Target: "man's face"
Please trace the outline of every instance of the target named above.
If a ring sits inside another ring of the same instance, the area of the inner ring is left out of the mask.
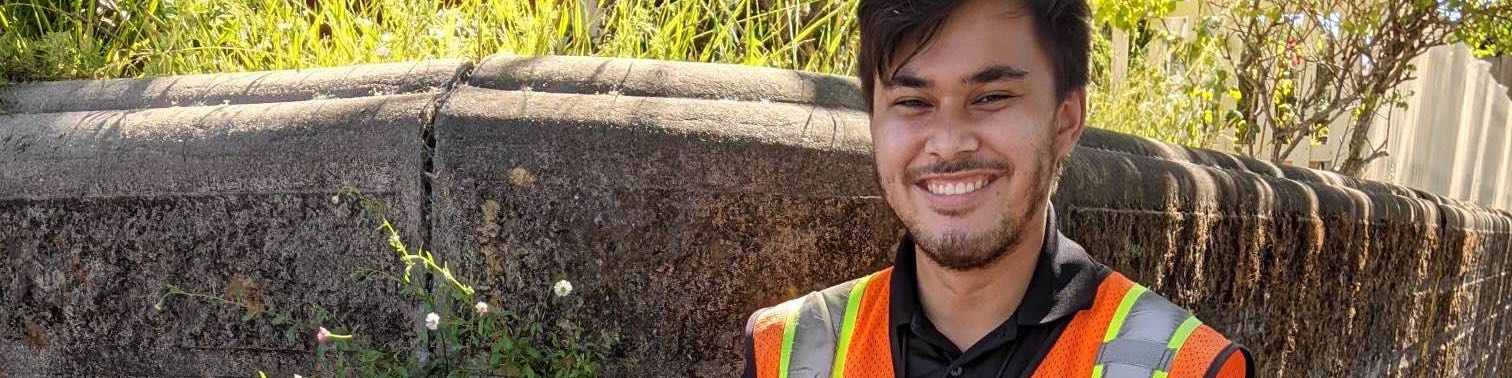
[[[880,67],[883,75],[896,71],[890,87],[875,78],[871,126],[878,179],[887,200],[927,256],[946,269],[967,270],[989,266],[1023,240],[1027,230],[1043,230],[1029,223],[1043,212],[1060,157],[1068,153],[1081,133],[1084,92],[1076,87],[1062,100],[1057,99],[1052,61],[1036,40],[1031,17],[1019,2],[996,0],[970,0],[955,10],[921,52],[914,38],[905,38],[892,60],[894,67]]]

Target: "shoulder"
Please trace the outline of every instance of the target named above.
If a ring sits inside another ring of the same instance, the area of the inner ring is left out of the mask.
[[[747,338],[755,337],[765,329],[771,327],[781,327],[785,318],[803,313],[808,313],[835,326],[839,325],[840,316],[844,314],[850,296],[855,294],[855,290],[868,284],[870,278],[877,275],[873,274],[836,285],[795,298],[770,307],[765,307],[754,312],[749,316],[746,324],[745,333]]]
[[[1253,377],[1253,359],[1247,348],[1230,340],[1187,310],[1174,304],[1161,295],[1130,281],[1125,285],[1116,281],[1111,287],[1126,287],[1122,295],[1117,295],[1117,306],[1109,320],[1104,343],[1099,354],[1101,362],[1143,366],[1156,370],[1168,371],[1170,377]],[[1129,280],[1120,274],[1108,274],[1110,280]],[[1111,306],[1113,301],[1105,301],[1102,306]]]
[[[833,336],[838,334],[850,297],[858,287],[864,287],[875,274],[853,280],[786,301],[776,305],[759,309],[749,315],[744,329],[742,344],[746,361],[744,377],[754,377],[759,360],[770,360],[777,351],[775,347],[780,344],[785,332],[784,326],[801,327],[808,330],[815,330],[814,334]],[[821,345],[833,345],[836,340],[809,340],[805,340]],[[758,360],[757,354],[765,356]]]

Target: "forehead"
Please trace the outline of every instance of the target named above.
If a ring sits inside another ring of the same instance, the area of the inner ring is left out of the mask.
[[[992,65],[1004,65],[1028,71],[1033,76],[1049,75],[1049,59],[1035,38],[1033,20],[1026,6],[1020,1],[998,0],[968,0],[952,12],[923,48],[916,53],[920,31],[902,40],[896,49],[890,69],[925,78],[962,75]]]

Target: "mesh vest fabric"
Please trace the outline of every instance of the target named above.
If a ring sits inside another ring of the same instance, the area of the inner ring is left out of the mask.
[[[783,303],[758,314],[754,332],[757,376],[765,378],[858,377],[879,377],[892,375],[887,329],[891,268]]]
[[[1203,377],[1216,359],[1232,343],[1185,311],[1115,272],[1100,283],[1093,307],[1078,312],[1034,371],[1034,377]],[[757,378],[813,377],[890,377],[894,375],[888,331],[888,303],[891,268],[872,275],[804,296],[773,307],[759,314],[754,331]],[[1218,375],[1244,377],[1245,361],[1235,358],[1239,362],[1225,364]]]

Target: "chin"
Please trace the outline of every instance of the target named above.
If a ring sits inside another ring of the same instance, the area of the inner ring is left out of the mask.
[[[985,226],[937,228],[914,224],[908,227],[916,242],[924,254],[938,265],[953,270],[971,270],[984,268],[996,262],[1009,252],[1020,239],[1019,235],[1021,231],[1011,223],[1017,223],[1005,217],[994,228]],[[971,230],[963,233],[962,229]]]

